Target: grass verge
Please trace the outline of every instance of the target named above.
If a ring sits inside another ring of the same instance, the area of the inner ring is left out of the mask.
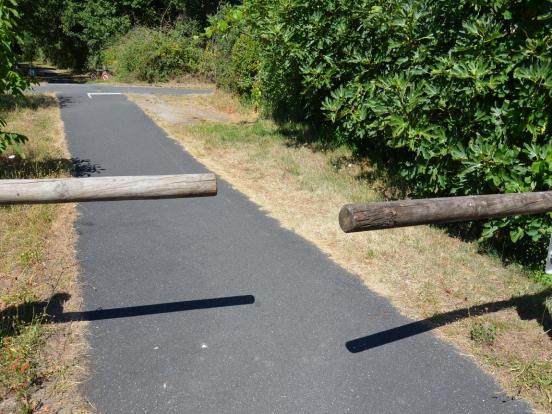
[[[467,243],[448,236],[442,229],[423,226],[346,235],[338,227],[337,214],[341,206],[346,202],[382,200],[387,190],[386,182],[368,162],[353,158],[349,150],[342,148],[330,148],[310,139],[301,128],[291,126],[283,127],[266,120],[259,120],[230,97],[219,93],[209,96],[160,96],[153,102],[149,97],[134,95],[129,96],[193,156],[246,195],[286,228],[294,231],[316,245],[336,262],[362,279],[369,288],[389,298],[403,314],[424,322],[440,336],[454,343],[462,353],[469,354],[488,372],[495,376],[511,396],[524,398],[541,411],[552,412],[552,346],[549,315],[544,303],[552,294],[552,286],[544,281],[530,280],[522,268],[514,265],[504,266],[498,258],[479,254],[477,243]],[[174,114],[189,113],[190,108],[197,108],[196,123],[183,122]],[[213,122],[212,117],[202,118],[201,114],[217,112],[225,121]]]
[[[52,324],[52,317],[64,310],[79,310],[81,295],[76,281],[78,272],[74,249],[75,237],[73,225],[77,213],[73,204],[58,205],[34,205],[0,206],[0,320],[0,412],[85,412],[88,408],[77,392],[77,386],[84,373],[82,357],[85,351],[84,326],[80,323]],[[63,177],[70,175],[72,164],[65,144],[63,127],[56,98],[52,95],[30,95],[27,102],[4,96],[0,98],[0,111],[6,116],[8,123],[5,129],[26,135],[30,141],[22,147],[27,159],[11,158],[9,152],[0,156],[0,179],[21,178]]]

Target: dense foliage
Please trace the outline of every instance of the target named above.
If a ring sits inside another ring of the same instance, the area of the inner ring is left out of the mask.
[[[202,25],[206,22],[208,16],[215,13],[222,1],[219,0],[99,0],[21,0],[19,8],[23,17],[22,22],[22,30],[31,41],[26,44],[37,50],[31,54],[44,56],[53,63],[63,67],[82,68],[86,66],[98,66],[103,63],[101,59],[101,50],[137,26],[143,26],[157,29],[172,26],[179,21],[192,19]],[[27,56],[29,51],[25,50]]]
[[[255,102],[260,104],[260,87],[258,79],[260,64],[259,41],[252,35],[252,31],[245,27],[242,7],[226,7],[220,9],[217,15],[212,16],[210,20],[210,26],[205,29],[205,34],[208,40],[204,54],[204,59],[211,67],[210,76],[217,85],[238,95],[245,98],[254,98]]]
[[[109,1],[105,0],[85,1],[63,0],[45,0],[41,1],[27,0],[21,0],[20,8],[22,17],[22,30],[27,38],[32,40],[26,46],[25,55],[42,55],[53,63],[63,67],[81,68],[87,65],[93,66],[96,62],[98,53],[110,39],[129,30],[133,24],[152,23],[159,11],[151,6],[151,0],[123,0]]]
[[[114,42],[104,53],[103,61],[123,80],[138,80],[152,82],[165,80],[177,77],[183,74],[199,73],[201,69],[202,51],[198,45],[198,41],[193,35],[195,29],[193,24],[179,24],[176,28],[165,30],[154,30],[141,27],[134,29]]]
[[[405,180],[412,196],[475,194],[550,190],[552,183],[552,3],[548,0],[496,0],[483,2],[476,0],[364,0],[352,3],[345,0],[249,0],[239,8],[239,19],[229,11],[212,24],[208,32],[232,35],[235,30],[258,41],[258,82],[262,103],[273,112],[289,111],[316,122],[330,122],[336,130],[336,140],[382,161]],[[514,217],[491,221],[476,230],[485,239],[491,239],[526,261],[542,261],[548,236],[552,231],[552,219],[549,215]]]
[[[23,90],[30,84],[13,68],[16,62],[16,56],[14,50],[15,43],[19,40],[15,33],[15,27],[16,21],[19,15],[16,9],[17,5],[16,0],[0,0],[0,95],[6,94],[21,95]],[[5,151],[9,146],[13,147],[17,150],[19,144],[23,143],[27,140],[23,135],[7,132],[1,130],[6,124],[5,119],[0,116],[0,154]]]

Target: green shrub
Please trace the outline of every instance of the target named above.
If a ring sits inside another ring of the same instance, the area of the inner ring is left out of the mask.
[[[230,89],[240,95],[245,95],[250,96],[254,94],[257,86],[257,81],[256,77],[259,69],[258,48],[258,43],[250,36],[241,33],[234,43],[231,53],[231,58],[229,64],[231,77],[230,78],[231,84]]]
[[[329,122],[335,129],[335,139],[383,162],[406,182],[412,196],[438,196],[551,190],[552,179],[552,2],[548,0],[459,0],[363,0],[352,3],[346,0],[249,0],[240,9],[241,19],[233,25],[258,41],[260,92],[266,107],[274,113],[285,111],[300,115],[314,122]],[[552,216],[546,214],[526,217],[510,217],[471,227],[482,239],[492,241],[500,252],[512,254],[525,263],[542,264],[547,238],[552,231]],[[226,26],[234,22],[226,17]]]
[[[232,49],[240,32],[237,28],[231,28],[223,33],[214,33],[211,31],[208,32],[208,41],[203,56],[203,60],[208,67],[209,79],[215,82],[221,88],[232,91],[232,72],[229,63],[232,58]],[[218,14],[211,19],[211,23],[214,24],[219,21],[224,21],[224,14],[226,9],[222,9]]]
[[[205,60],[210,61],[210,78],[220,87],[236,94],[248,100],[256,101],[258,97],[259,87],[258,77],[260,61],[259,54],[259,43],[255,37],[243,31],[243,27],[238,23],[243,21],[241,12],[241,8],[225,6],[217,14],[210,19],[211,26],[206,29],[207,36],[210,40],[207,45],[204,55]]]
[[[472,321],[470,331],[470,336],[472,340],[481,344],[491,345],[495,342],[497,335],[497,326],[491,321],[485,321],[475,320],[477,321]]]
[[[124,80],[138,80],[152,82],[165,80],[187,74],[195,74],[199,70],[202,51],[196,39],[189,33],[184,33],[176,28],[164,31],[145,28],[137,28],[117,39],[110,48],[104,51],[104,60],[111,70],[119,77]]]
[[[17,34],[16,28],[19,18],[19,14],[17,11],[17,2],[14,0],[0,1],[0,96],[7,94],[18,97],[21,97],[24,90],[29,87],[29,83],[18,71],[14,70],[17,58],[14,48],[21,39]],[[6,125],[5,115],[0,107],[0,154],[10,147],[14,148],[18,152],[22,155],[20,145],[27,141],[26,137],[20,134],[8,132],[2,130]]]

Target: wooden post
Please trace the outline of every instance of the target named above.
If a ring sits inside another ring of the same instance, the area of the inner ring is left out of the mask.
[[[121,176],[55,179],[28,179],[0,180],[0,205],[7,204],[26,204],[80,202],[149,199],[177,198],[213,196],[218,192],[215,174],[203,174],[164,175],[154,176]]]
[[[339,222],[342,229],[345,233],[427,224],[433,224],[477,220],[510,216],[536,214],[552,211],[552,191],[544,192],[512,193],[507,194],[468,196],[426,199],[405,200],[386,202],[377,202],[365,204],[350,204],[343,206],[339,214]]]

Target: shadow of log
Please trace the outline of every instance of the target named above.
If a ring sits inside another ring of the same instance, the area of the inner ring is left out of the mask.
[[[9,306],[0,312],[0,330],[3,336],[11,336],[16,335],[21,327],[34,322],[41,323],[50,321],[58,315],[62,313],[64,304],[71,297],[69,293],[62,292],[55,294],[46,301],[30,302],[23,303],[19,305]]]
[[[504,309],[511,308],[515,308],[522,320],[535,320],[542,326],[544,331],[552,338],[552,318],[545,306],[545,302],[546,298],[552,295],[552,289],[547,289],[535,294],[525,295],[502,301],[487,303],[471,307],[459,309],[444,313],[438,314],[428,318],[410,323],[397,327],[348,341],[345,345],[348,350],[352,353],[356,353],[361,352],[397,341],[433,330],[437,328],[472,316],[477,316],[497,312]]]
[[[64,303],[71,297],[68,293],[63,292],[54,294],[48,301],[31,302],[9,307],[0,312],[0,327],[3,335],[11,335],[16,334],[19,327],[32,322],[45,323],[60,323],[78,321],[95,321],[109,319],[127,318],[132,317],[207,309],[249,305],[255,303],[255,297],[251,295],[245,295],[182,301],[123,307],[74,312],[63,312]]]
[[[71,175],[75,177],[85,177],[101,173],[103,170],[100,165],[87,160],[75,158],[70,159],[62,158],[51,158],[40,160],[15,158],[11,159],[4,157],[0,157],[0,179],[36,179],[57,176],[62,176]]]

